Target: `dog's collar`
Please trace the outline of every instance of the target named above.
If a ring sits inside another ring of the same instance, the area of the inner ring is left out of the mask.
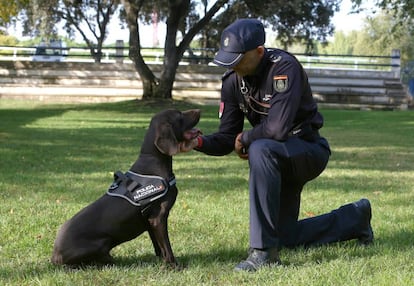
[[[166,195],[170,187],[174,186],[176,182],[174,174],[170,178],[166,179],[159,176],[137,174],[131,171],[124,173],[117,171],[114,175],[114,181],[109,188],[107,192],[108,195],[120,197],[125,199],[135,206],[141,207],[142,212],[153,202]]]

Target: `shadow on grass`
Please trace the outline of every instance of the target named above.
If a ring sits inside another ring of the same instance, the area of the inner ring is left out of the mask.
[[[160,269],[164,271],[179,271],[194,268],[203,268],[210,269],[214,264],[218,267],[222,267],[224,271],[232,271],[234,266],[239,262],[247,257],[247,250],[223,248],[209,250],[208,252],[184,254],[176,257],[179,265],[179,269],[172,268],[162,262],[162,260],[149,252],[143,255],[119,256],[114,257],[115,263],[111,265],[97,266],[87,266],[79,268],[75,268],[64,266],[56,266],[47,261],[43,261],[39,263],[22,264],[17,267],[13,266],[13,268],[3,267],[0,270],[0,277],[2,281],[11,281],[26,280],[35,277],[40,277],[48,275],[53,272],[73,273],[80,271],[97,271],[115,269],[124,269],[134,271],[137,269]],[[384,236],[374,241],[374,244],[367,246],[359,246],[355,241],[351,241],[332,244],[327,246],[314,247],[306,249],[299,247],[292,249],[282,249],[280,253],[282,261],[284,267],[299,267],[307,265],[310,263],[315,264],[328,263],[335,260],[344,259],[351,261],[355,259],[366,259],[378,255],[378,252],[382,252],[384,247],[390,251],[395,252],[405,252],[412,247],[412,238],[414,235],[414,231],[403,231],[396,232],[389,236]]]
[[[23,126],[38,119],[57,116],[69,111],[113,111],[127,114],[146,113],[150,116],[161,110],[169,108],[175,108],[181,110],[196,108],[200,108],[202,106],[183,101],[179,101],[160,99],[162,100],[137,100],[123,101],[112,103],[84,104],[46,104],[43,106],[40,105],[33,109],[25,109],[3,108],[1,109],[0,118],[5,127],[12,130],[20,126]]]
[[[367,247],[358,245],[354,240],[347,242],[337,243],[326,246],[315,247],[306,249],[302,247],[298,247],[293,249],[281,249],[280,256],[282,260],[283,266],[299,266],[310,263],[320,264],[323,261],[329,261],[336,260],[343,257],[345,252],[348,259],[357,258],[367,258],[373,256],[376,250],[375,244]],[[207,252],[193,253],[176,256],[179,265],[185,268],[198,267],[204,267],[209,268],[213,265],[222,264],[230,265],[229,271],[234,265],[247,258],[247,250],[222,248],[211,250]],[[165,267],[164,263],[157,257],[148,254],[141,256],[115,257],[114,267],[148,267],[160,265]],[[300,259],[296,260],[297,256],[302,256]],[[400,251],[404,251],[402,248]]]

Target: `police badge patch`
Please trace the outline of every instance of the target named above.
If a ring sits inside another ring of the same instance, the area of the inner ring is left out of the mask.
[[[285,92],[288,88],[288,76],[286,75],[277,75],[273,77],[273,86],[275,91],[280,92],[278,93]]]

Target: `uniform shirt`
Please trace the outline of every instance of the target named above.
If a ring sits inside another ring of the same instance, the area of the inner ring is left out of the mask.
[[[248,148],[255,139],[266,138],[282,141],[286,140],[296,130],[305,125],[313,130],[319,130],[323,124],[323,118],[317,109],[317,105],[313,97],[306,73],[296,58],[288,52],[278,49],[266,49],[263,59],[258,66],[255,74],[251,76],[239,77],[234,71],[230,70],[223,75],[222,82],[220,110],[219,114],[220,124],[218,132],[208,135],[202,136],[200,143],[196,150],[212,155],[225,155],[233,151],[235,138],[243,129],[245,117],[254,128],[243,132],[241,139],[243,145]]]

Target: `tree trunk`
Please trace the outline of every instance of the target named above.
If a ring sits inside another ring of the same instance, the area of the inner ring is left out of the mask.
[[[180,61],[184,53],[185,49],[183,45],[176,46],[176,38],[179,27],[188,12],[190,0],[182,0],[180,1],[168,1],[168,10],[167,27],[164,51],[165,55],[163,65],[163,70],[160,77],[160,83],[157,87],[155,96],[170,99],[172,98],[172,91],[177,69]]]
[[[143,99],[157,98],[160,99],[172,99],[172,91],[177,69],[185,51],[189,46],[195,35],[208,23],[218,10],[226,4],[229,0],[219,0],[209,9],[205,16],[189,29],[177,47],[176,43],[178,30],[188,14],[190,0],[184,0],[168,1],[167,31],[165,40],[163,68],[159,79],[156,78],[154,74],[145,63],[141,54],[139,29],[138,22],[138,15],[145,0],[123,0],[129,32],[129,56],[135,66],[136,71],[138,72],[143,83]]]
[[[126,13],[126,19],[129,30],[129,57],[134,64],[135,69],[138,73],[142,81],[143,87],[143,94],[142,99],[148,99],[154,97],[156,93],[157,87],[159,82],[153,73],[145,63],[141,53],[140,37],[139,32],[138,18],[138,14],[143,4],[143,0],[138,1],[130,0],[124,0],[124,6]]]
[[[96,15],[92,18],[88,16],[87,11],[83,11],[89,8],[88,4],[79,2],[74,5],[65,2],[62,9],[56,11],[57,15],[66,20],[66,25],[73,29],[78,31],[87,45],[92,57],[96,63],[100,63],[102,59],[102,50],[104,39],[105,41],[107,27],[111,18],[118,6],[118,0],[112,0],[110,1],[99,1],[94,4],[96,9]],[[86,33],[87,29],[93,35],[97,42],[97,44],[94,43]]]

